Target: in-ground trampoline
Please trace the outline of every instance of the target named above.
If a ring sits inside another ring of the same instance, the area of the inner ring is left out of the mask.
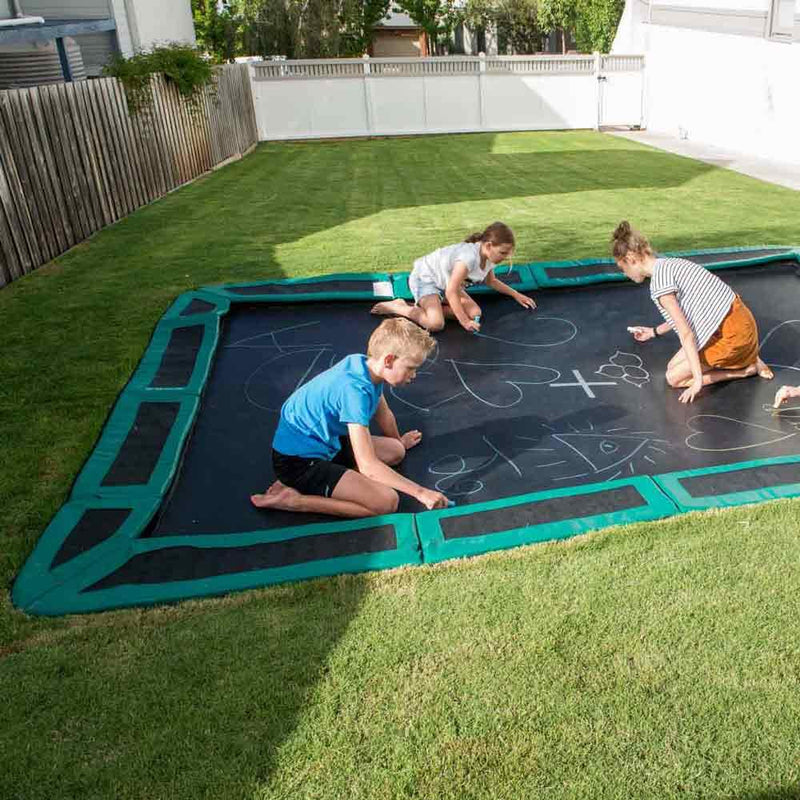
[[[480,287],[484,326],[475,336],[452,324],[437,336],[438,348],[411,385],[384,391],[402,430],[421,429],[424,442],[409,452],[400,471],[422,484],[439,489],[458,503],[454,508],[429,512],[405,495],[396,515],[354,521],[255,509],[248,496],[271,483],[270,445],[281,404],[292,391],[348,353],[362,352],[378,320],[367,312],[376,298],[408,297],[407,275],[342,275],[316,279],[213,287],[182,294],[160,321],[140,365],[119,398],[68,499],[44,533],[13,587],[14,604],[34,614],[61,614],[182,599],[318,576],[432,562],[578,534],[610,525],[660,518],[690,510],[752,502],[800,494],[800,409],[773,414],[770,407],[777,385],[800,382],[800,252],[789,247],[681,253],[716,270],[744,297],[759,322],[763,358],[775,369],[776,380],[747,379],[707,388],[692,405],[682,405],[663,379],[664,366],[679,344],[673,335],[637,345],[625,327],[660,321],[646,288],[626,282],[607,259],[520,265],[502,277],[522,291],[534,291],[539,307],[534,313]]]

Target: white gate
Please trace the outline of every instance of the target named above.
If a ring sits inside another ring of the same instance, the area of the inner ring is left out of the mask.
[[[643,126],[644,56],[607,55],[599,58],[598,82],[599,126],[620,126],[639,127]]]

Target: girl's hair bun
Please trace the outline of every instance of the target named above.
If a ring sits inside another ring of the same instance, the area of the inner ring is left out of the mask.
[[[622,220],[616,228],[613,234],[613,240],[626,240],[630,235],[632,230],[630,224],[627,220]]]

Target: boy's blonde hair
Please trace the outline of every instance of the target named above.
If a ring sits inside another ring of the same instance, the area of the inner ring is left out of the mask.
[[[367,355],[371,358],[379,358],[385,355],[390,354],[400,357],[414,358],[418,356],[426,358],[435,347],[435,341],[428,331],[405,318],[390,318],[382,322],[373,332],[368,342]]]

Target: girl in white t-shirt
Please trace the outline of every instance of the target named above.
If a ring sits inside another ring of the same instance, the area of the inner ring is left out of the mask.
[[[494,275],[494,267],[512,256],[515,244],[514,234],[508,226],[501,222],[495,222],[480,233],[475,233],[462,242],[441,248],[416,260],[409,278],[409,286],[416,304],[409,304],[402,299],[380,302],[371,309],[373,314],[402,316],[431,331],[443,330],[446,318],[455,318],[465,330],[472,332],[480,330],[481,309],[472,297],[467,294],[465,286],[474,283],[483,283],[501,293],[512,297],[523,307],[531,309],[536,307],[534,300],[503,283]]]

